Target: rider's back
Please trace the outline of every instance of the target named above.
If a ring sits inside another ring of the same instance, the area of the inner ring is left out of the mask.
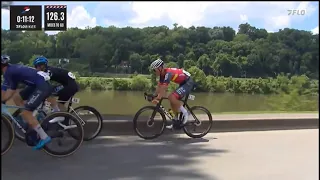
[[[66,85],[68,85],[70,81],[74,81],[75,79],[72,73],[65,69],[56,67],[48,66],[47,68],[47,72],[48,72],[50,76],[50,80],[57,82],[65,86]]]
[[[37,73],[37,70],[24,65],[16,64],[9,64],[5,73],[4,72],[4,76],[5,82],[8,77],[9,79],[15,83],[23,83],[27,85],[35,85],[43,83],[45,81],[43,77]]]
[[[160,81],[171,81],[178,84],[182,83],[187,79],[188,79],[190,75],[191,74],[182,69],[174,68],[164,68],[165,72],[166,72],[164,77],[160,77]],[[165,79],[169,78],[168,79],[168,80]]]

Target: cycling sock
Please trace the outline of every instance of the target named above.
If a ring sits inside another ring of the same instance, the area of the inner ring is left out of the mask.
[[[38,134],[39,135],[41,139],[46,139],[48,136],[45,132],[40,125],[39,123],[34,129]]]
[[[184,117],[182,120],[184,124],[185,122],[186,124],[188,117],[188,113],[186,109],[181,105],[180,108],[179,108],[182,113],[183,113]]]
[[[187,110],[181,105],[179,108],[180,111],[184,114],[188,113],[187,112]]]

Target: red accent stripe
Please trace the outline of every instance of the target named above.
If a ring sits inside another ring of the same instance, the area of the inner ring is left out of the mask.
[[[45,8],[50,9],[54,8],[53,9],[67,8],[67,5],[45,5]]]

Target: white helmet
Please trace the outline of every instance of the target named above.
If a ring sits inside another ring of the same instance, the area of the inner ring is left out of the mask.
[[[164,63],[159,57],[158,59],[152,62],[150,66],[151,69],[155,69],[163,65]]]

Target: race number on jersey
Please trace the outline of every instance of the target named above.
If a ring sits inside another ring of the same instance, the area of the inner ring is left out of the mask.
[[[183,73],[187,75],[187,76],[191,76],[192,75],[188,72],[184,70],[183,69]]]
[[[71,72],[68,72],[68,76],[73,79],[76,79],[75,75]]]

